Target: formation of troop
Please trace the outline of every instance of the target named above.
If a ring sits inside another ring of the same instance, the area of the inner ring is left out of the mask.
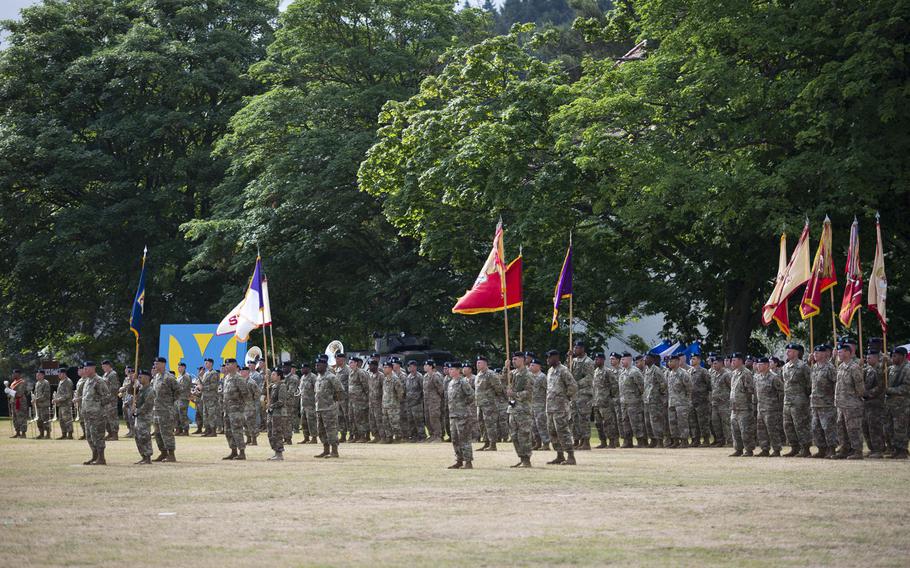
[[[121,403],[129,437],[134,438],[141,464],[176,461],[176,437],[190,435],[190,408],[195,409],[196,436],[225,437],[230,452],[224,460],[246,460],[246,446],[256,444],[264,427],[273,453],[269,460],[281,461],[296,432],[303,436],[297,444],[322,444],[316,458],[339,458],[339,443],[451,442],[456,458],[450,469],[473,469],[474,452],[499,451],[498,444],[510,442],[520,460],[511,467],[530,468],[533,451],[555,451],[551,465],[576,465],[575,451],[591,451],[592,430],[597,432],[600,448],[642,448],[733,447],[730,457],[775,456],[841,459],[883,458],[906,459],[910,413],[910,368],[905,347],[898,347],[887,357],[871,345],[860,359],[854,339],[844,336],[836,348],[818,344],[807,357],[801,344],[787,344],[784,358],[710,353],[703,365],[701,356],[607,353],[588,354],[584,341],[575,342],[566,366],[559,351],[549,350],[543,361],[531,352],[514,352],[502,370],[492,369],[486,356],[463,362],[407,361],[374,353],[366,358],[337,353],[330,366],[329,355],[318,356],[312,364],[284,362],[281,368],[266,372],[260,360],[241,367],[234,358],[224,359],[219,370],[211,358],[191,377],[182,361],[171,374],[163,357],[156,358],[151,369],[127,369],[122,383],[110,360],[102,362],[100,375],[93,360],[78,366],[75,386],[63,367],[55,390],[40,370],[30,386],[17,369],[6,386],[15,438],[26,437],[29,423],[36,423],[39,439],[51,438],[52,423],[59,422],[62,439],[73,439],[76,421],[93,454],[85,465],[106,465],[105,442],[119,439],[118,399]],[[153,440],[160,453],[153,461]]]

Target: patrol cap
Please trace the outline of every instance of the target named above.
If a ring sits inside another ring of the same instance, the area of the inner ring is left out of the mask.
[[[814,351],[817,352],[831,351],[832,347],[826,344],[822,343],[823,344],[817,345],[814,349]]]
[[[764,356],[760,356],[755,358],[755,362],[758,363],[769,363],[770,361],[768,357]]]
[[[907,356],[907,351],[906,347],[902,346],[898,346],[900,347],[895,348],[892,353],[895,354],[903,355]]]
[[[230,364],[236,364],[237,362],[238,361],[234,358],[227,358],[223,360],[223,364],[225,365]]]
[[[412,365],[417,366],[417,361],[412,359],[407,362],[407,366],[411,366]]]
[[[604,353],[600,352],[594,354],[594,358],[597,359],[604,359],[606,358]]]
[[[481,361],[488,362],[488,358],[487,357],[482,355],[478,355],[475,359],[475,361]]]
[[[138,373],[139,376],[144,376],[151,377],[151,376],[150,372],[146,369],[140,369]]]
[[[609,356],[611,357],[609,358],[616,358],[618,359],[622,357],[622,356],[620,353],[616,352],[611,352]]]
[[[165,363],[167,362],[166,358],[159,356],[154,359],[154,362],[159,363]]]
[[[88,367],[92,367],[96,366],[94,361],[90,360],[84,360],[82,364],[83,368]],[[17,370],[13,372],[22,372],[19,370]]]
[[[554,349],[551,349],[546,352],[546,356],[548,357],[555,356],[559,356],[559,351],[558,351]]]
[[[113,365],[113,363],[108,359],[106,359],[102,361],[102,365]]]
[[[727,357],[731,359],[736,359],[745,360],[745,355],[741,352],[733,352]]]
[[[436,366],[436,362],[432,359],[427,359],[424,364],[426,365],[435,367]]]

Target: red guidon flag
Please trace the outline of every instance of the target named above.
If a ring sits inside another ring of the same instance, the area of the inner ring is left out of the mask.
[[[522,304],[522,256],[518,257],[506,267],[503,262],[503,232],[501,221],[497,226],[492,248],[484,265],[477,277],[472,288],[463,295],[452,309],[453,313],[466,314],[474,314],[501,311],[508,307],[516,307]]]
[[[855,219],[851,227],[850,238],[845,271],[846,277],[846,284],[839,315],[839,319],[844,326],[851,327],[853,316],[862,304],[863,279],[860,263],[858,233],[858,221]]]
[[[887,294],[887,282],[885,271],[882,240],[880,226],[877,215],[876,227],[877,237],[877,243],[874,262],[868,288],[868,306],[870,310],[877,315],[882,328],[883,333],[887,333],[886,298]]]
[[[800,312],[803,320],[820,314],[821,294],[837,284],[837,278],[834,266],[832,251],[832,233],[830,220],[826,215],[820,240],[813,264],[811,277],[806,286],[800,307]]]
[[[781,238],[781,243],[779,269],[774,290],[763,308],[762,315],[762,323],[766,326],[775,321],[783,333],[789,337],[790,333],[787,305],[787,300],[796,290],[810,279],[809,258],[809,227],[807,222],[788,263],[783,267],[783,262],[786,252],[786,240],[783,234]]]

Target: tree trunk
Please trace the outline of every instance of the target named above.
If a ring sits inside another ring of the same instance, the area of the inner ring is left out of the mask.
[[[722,346],[724,355],[736,351],[746,351],[748,346],[754,320],[753,305],[755,290],[755,283],[734,280],[726,282],[724,289],[724,313],[722,327],[722,335],[723,339]]]

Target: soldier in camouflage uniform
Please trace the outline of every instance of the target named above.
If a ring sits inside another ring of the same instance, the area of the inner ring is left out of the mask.
[[[732,433],[730,421],[730,372],[725,368],[723,359],[716,353],[709,353],[709,361],[711,368],[709,374],[711,381],[711,397],[710,395],[712,429],[714,433],[714,440],[710,446],[720,447],[727,445],[732,447]]]
[[[593,404],[595,424],[601,441],[597,448],[617,448],[619,434],[616,422],[616,414],[613,406],[619,404],[618,382],[612,370],[605,366],[605,355],[598,352],[595,356],[595,369],[593,377],[593,389],[594,393]]]
[[[786,437],[791,449],[784,457],[810,457],[811,435],[811,413],[810,409],[811,381],[809,366],[801,359],[803,350],[801,345],[792,342],[786,346],[786,362],[782,369],[782,373],[784,385],[784,414],[783,423]]]
[[[346,354],[339,352],[336,355],[336,364],[333,370],[334,375],[338,378],[342,385],[344,393],[341,399],[337,401],[337,421],[339,432],[339,438],[340,442],[346,442],[348,439],[348,434],[351,430],[351,426],[349,416],[349,407],[348,392],[349,386],[350,368],[348,367]]]
[[[316,375],[310,371],[310,367],[309,363],[302,363],[299,393],[300,391],[300,408],[301,420],[304,437],[300,444],[311,443],[316,444],[318,432],[315,410],[315,385]]]
[[[572,401],[574,441],[575,448],[579,450],[590,450],[592,401],[594,394],[593,380],[595,364],[593,360],[587,355],[585,342],[578,340],[574,342],[573,351],[572,367],[571,371],[577,386],[577,392]]]
[[[327,360],[321,356],[316,363],[316,371],[315,392],[317,424],[318,433],[323,445],[323,452],[313,457],[322,458],[339,458],[338,449],[337,402],[345,397],[344,387],[338,377],[327,369]]]
[[[85,425],[81,418],[81,406],[82,390],[85,380],[84,369],[81,363],[77,367],[77,371],[78,379],[75,386],[73,401],[76,413],[74,420],[79,422],[81,433],[79,440],[86,440]]]
[[[382,411],[383,426],[388,436],[383,441],[383,443],[399,442],[402,438],[400,415],[401,402],[405,395],[404,385],[399,375],[395,370],[394,365],[391,361],[386,361],[383,366]]]
[[[378,443],[383,440],[389,435],[386,431],[384,427],[382,415],[382,408],[384,373],[379,370],[379,361],[378,357],[373,357],[370,361],[369,377],[368,381],[369,389],[369,407],[370,427],[372,438],[369,443]]]
[[[424,421],[423,378],[421,374],[417,371],[417,365],[416,361],[412,360],[407,363],[408,372],[405,382],[405,390],[406,406],[408,414],[409,431],[405,432],[405,436],[408,440],[416,442],[422,442],[426,437],[426,429]]]
[[[710,398],[711,378],[707,370],[701,364],[701,355],[695,354],[690,357],[690,371],[692,385],[690,419],[690,429],[693,446],[697,447],[701,445],[709,446],[711,442],[710,437],[711,415]]]
[[[884,431],[883,427],[884,415],[884,399],[885,389],[884,382],[879,370],[881,361],[880,352],[876,349],[869,349],[866,354],[866,364],[864,370],[864,421],[863,428],[865,438],[869,451],[866,457],[880,460],[883,456],[884,444]]]
[[[351,442],[369,442],[369,374],[362,367],[363,360],[360,356],[351,357],[348,392],[350,415],[349,419],[351,431]]]
[[[288,429],[287,418],[287,411],[290,399],[287,387],[284,381],[284,371],[275,369],[271,374],[271,379],[268,384],[269,393],[267,411],[267,429],[269,442],[274,454],[268,460],[273,461],[283,461],[284,443]]]
[[[671,356],[668,362],[667,384],[668,408],[668,416],[670,428],[671,442],[670,447],[683,448],[689,447],[689,415],[691,408],[691,394],[692,390],[691,377],[688,372],[681,367],[685,354]]]
[[[93,453],[93,457],[82,465],[106,465],[105,454],[105,430],[107,422],[107,417],[105,413],[105,404],[109,395],[108,383],[96,374],[96,367],[94,361],[84,361],[82,369],[85,380],[81,386],[80,397],[80,418],[84,425],[87,441]]]
[[[478,373],[475,379],[475,399],[478,410],[478,421],[483,423],[486,432],[485,443],[478,451],[497,451],[497,442],[502,436],[499,432],[499,409],[496,398],[505,390],[499,376],[489,369],[487,357],[479,356],[476,360]]]
[[[567,368],[561,364],[559,352],[551,349],[547,354],[547,362],[549,369],[547,375],[547,402],[546,409],[548,417],[548,428],[550,437],[557,452],[556,458],[547,464],[556,464],[575,465],[574,448],[572,433],[570,402],[577,392],[577,386],[574,378]]]
[[[907,362],[907,349],[901,346],[894,349],[891,357],[892,365],[889,371],[886,391],[886,420],[892,424],[892,452],[885,457],[892,459],[907,459],[908,425],[910,421],[910,366]]]
[[[125,413],[131,413],[134,419],[134,440],[141,459],[134,464],[139,465],[152,464],[151,457],[153,452],[151,440],[151,433],[155,395],[155,391],[151,384],[151,374],[146,370],[140,370],[138,374],[140,386],[136,395],[135,408],[125,407]]]
[[[431,359],[426,361],[424,366],[423,385],[423,395],[426,423],[428,428],[429,436],[426,442],[440,442],[442,438],[442,426],[441,422],[442,410],[442,406],[444,399],[444,379],[436,370],[436,362]]]
[[[107,360],[102,362],[103,378],[108,384],[109,397],[105,405],[107,440],[115,441],[119,439],[119,423],[117,411],[117,405],[118,401],[117,394],[121,385],[117,374],[111,361]]]
[[[176,444],[174,435],[176,422],[176,400],[179,395],[179,389],[176,379],[166,368],[166,359],[162,357],[156,357],[153,370],[155,374],[152,384],[155,391],[155,398],[153,410],[154,435],[160,454],[154,461],[163,462],[176,462],[175,454]]]
[[[622,411],[622,429],[625,435],[623,448],[633,448],[632,436],[637,437],[640,448],[646,446],[643,407],[644,378],[640,370],[632,364],[634,360],[629,352],[622,354],[621,363],[622,369],[619,379],[620,402]],[[640,361],[643,356],[640,355],[635,358]]]
[[[186,371],[186,363],[181,361],[178,365],[178,374],[177,378],[178,390],[178,395],[176,405],[177,422],[176,435],[185,436],[189,436],[189,419],[188,414],[190,395],[193,385],[192,377]]]
[[[473,453],[471,442],[472,432],[471,420],[469,415],[474,407],[474,390],[466,378],[462,376],[460,367],[455,363],[448,362],[444,365],[448,371],[449,381],[447,385],[446,401],[448,406],[448,414],[450,422],[450,434],[456,458],[456,462],[447,469],[472,469]]]
[[[124,419],[127,425],[128,431],[125,437],[130,438],[134,437],[135,418],[131,410],[133,402],[134,390],[138,391],[138,387],[139,383],[134,370],[130,367],[126,367],[124,380],[119,389],[117,395],[122,402]]]
[[[756,372],[753,377],[757,406],[757,432],[758,442],[761,449],[760,457],[779,457],[784,437],[781,418],[784,389],[782,378],[776,374],[771,373],[769,367],[769,358],[761,356],[757,358],[755,364]]]
[[[258,442],[259,428],[257,423],[263,392],[260,387],[258,382],[253,376],[253,372],[248,368],[240,368],[240,375],[245,381],[250,395],[245,410],[246,415],[245,420],[246,445],[257,446]]]
[[[65,367],[57,370],[58,378],[58,385],[53,397],[53,402],[56,407],[58,420],[61,428],[61,435],[59,439],[73,439],[73,384],[67,375]]]
[[[744,366],[744,354],[736,352],[732,354],[732,369],[730,398],[731,416],[731,424],[734,446],[734,451],[729,457],[752,457],[755,444],[753,433],[755,429],[755,417],[753,405],[754,391],[754,385],[753,376],[750,370]]]
[[[224,425],[222,419],[222,394],[220,391],[220,380],[218,372],[213,369],[213,359],[207,358],[204,363],[205,370],[202,379],[202,395],[204,406],[204,419],[205,433],[202,437],[215,437],[218,431],[223,429]]]
[[[541,371],[543,364],[539,359],[532,357],[530,361],[530,369],[532,381],[532,410],[534,422],[535,443],[532,449],[536,450],[549,451],[550,439],[547,421],[546,404],[547,380],[546,374]]]
[[[228,358],[223,361],[222,368],[225,374],[222,391],[223,399],[222,403],[218,405],[219,409],[223,407],[225,414],[225,436],[231,450],[230,454],[221,459],[226,460],[246,460],[245,450],[246,444],[245,436],[247,413],[247,406],[251,399],[250,390],[246,379],[238,373],[238,367],[236,359]]]
[[[299,395],[300,381],[296,365],[290,362],[286,362],[284,371],[285,375],[285,382],[288,393],[287,421],[288,425],[284,442],[287,444],[293,444],[292,437],[294,433],[299,432],[300,426],[300,399]]]
[[[834,402],[836,379],[836,369],[830,361],[832,351],[830,346],[823,344],[815,347],[815,363],[810,372],[812,389],[810,399],[810,405],[812,420],[812,433],[815,444],[819,451],[811,457],[818,458],[833,458],[837,444],[837,418]]]
[[[667,409],[663,406],[663,401],[667,395],[667,383],[663,380],[660,368],[655,364],[656,356],[646,355],[647,365],[643,374],[644,380],[643,400],[644,420],[646,431],[650,430],[650,436],[649,447],[664,447],[664,439],[667,434],[664,430],[664,414]]]
[[[5,390],[8,397],[8,401],[12,416],[15,433],[11,438],[27,438],[29,414],[29,406],[27,396],[28,391],[25,379],[21,377],[21,369],[14,369],[12,373],[12,381],[6,385]]]
[[[834,455],[835,460],[845,458],[853,460],[863,459],[863,398],[865,392],[863,371],[853,355],[853,349],[849,344],[843,343],[838,346],[839,364],[836,371],[835,402],[837,416],[838,434],[841,444],[839,449]]]
[[[195,420],[196,430],[192,433],[197,434],[203,434],[204,416],[204,402],[202,392],[202,379],[204,372],[204,367],[200,367],[197,371],[197,375],[193,378],[193,387],[191,391],[191,399],[195,404]]]
[[[511,439],[520,462],[510,467],[517,468],[531,467],[533,417],[531,409],[533,392],[531,372],[526,368],[524,354],[519,352],[512,356],[512,365],[516,368],[511,373],[511,386],[507,386],[507,395],[510,400],[510,406],[508,410]]]
[[[37,413],[36,422],[39,432],[38,439],[51,439],[51,388],[50,384],[46,378],[44,371],[39,369],[36,373],[36,381],[34,387],[33,400]]]

